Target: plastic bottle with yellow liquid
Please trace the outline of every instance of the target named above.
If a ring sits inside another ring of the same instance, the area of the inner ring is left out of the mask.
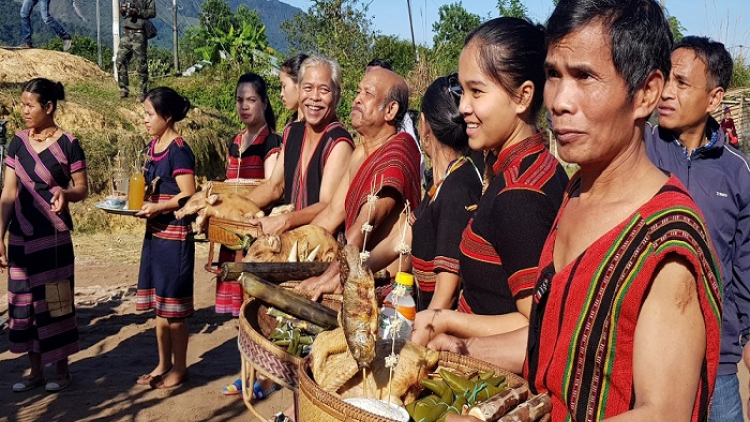
[[[139,210],[143,207],[145,191],[145,178],[138,168],[138,166],[134,166],[134,173],[130,176],[128,186],[128,210]]]
[[[390,339],[393,334],[391,328],[394,318],[402,320],[398,331],[395,335],[396,339],[403,340],[408,340],[410,339],[413,326],[416,315],[416,305],[412,295],[414,280],[413,274],[404,272],[398,272],[396,275],[394,288],[400,285],[406,289],[406,295],[398,298],[394,306],[394,296],[393,291],[386,296],[380,313],[378,326],[379,336],[382,339]]]

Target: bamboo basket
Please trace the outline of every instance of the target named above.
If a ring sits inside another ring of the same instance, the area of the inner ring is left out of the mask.
[[[244,402],[250,411],[260,420],[266,420],[252,407],[252,386],[255,381],[257,372],[261,374],[286,388],[291,389],[296,396],[298,389],[298,371],[303,359],[288,353],[268,340],[268,336],[275,329],[277,324],[276,319],[265,314],[266,304],[258,299],[250,298],[241,307],[239,319],[240,327],[238,338],[238,347],[240,351],[242,363],[241,367],[242,393]],[[341,308],[342,302],[341,295],[324,295],[322,301],[323,305],[337,311]]]
[[[223,219],[216,217],[212,217],[208,219],[206,233],[206,237],[209,242],[209,247],[208,260],[204,268],[207,271],[218,275],[222,272],[221,268],[213,266],[214,253],[216,249],[216,244],[220,244],[228,246],[236,246],[240,241],[240,237],[247,235],[256,238],[262,235],[262,231],[259,226],[254,226],[247,223]],[[235,262],[241,261],[243,252],[239,251],[235,257]]]
[[[220,243],[224,245],[232,246],[237,244],[239,240],[237,236],[243,236],[248,235],[257,238],[263,234],[259,227],[243,222],[228,220],[216,217],[210,217],[208,223],[206,238],[210,241],[216,243]]]
[[[311,375],[310,358],[304,360],[300,367],[299,374],[299,392],[296,403],[297,411],[299,415],[297,422],[394,422],[393,420],[376,415],[354,406],[345,402],[336,395],[322,389],[316,384]],[[438,368],[453,369],[466,372],[475,371],[485,371],[494,370],[497,375],[503,374],[507,377],[509,387],[514,388],[519,387],[527,383],[524,379],[508,371],[486,362],[469,357],[442,351],[439,356]],[[542,417],[541,422],[549,422],[549,415]]]
[[[242,196],[247,196],[258,186],[266,180],[264,179],[236,179],[238,180],[211,181],[212,188],[211,189],[211,193],[222,194],[232,193],[241,195]]]

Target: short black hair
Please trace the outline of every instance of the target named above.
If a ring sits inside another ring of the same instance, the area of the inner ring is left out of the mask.
[[[462,114],[459,110],[457,100],[449,90],[449,77],[438,77],[427,89],[423,97],[421,111],[435,136],[438,142],[464,155],[468,153],[469,149],[468,137],[466,133],[466,123]]]
[[[614,67],[619,75],[625,80],[628,88],[628,98],[632,99],[637,89],[641,87],[651,73],[657,70],[661,71],[666,79],[670,76],[671,64],[671,50],[673,39],[669,24],[660,5],[654,0],[560,0],[547,23],[547,47],[550,48],[571,33],[589,24],[601,23],[605,31],[609,33]]]
[[[390,62],[384,59],[376,58],[372,60],[365,66],[368,67],[380,67],[388,70],[392,70],[392,66]]]
[[[153,106],[157,114],[165,120],[171,118],[173,122],[178,122],[184,119],[191,106],[190,101],[185,97],[177,93],[174,89],[166,87],[158,87],[150,90],[146,95],[145,100],[149,100]]]
[[[245,73],[239,78],[235,92],[235,97],[240,85],[244,83],[251,84],[259,97],[265,103],[264,116],[265,121],[271,133],[275,133],[276,127],[276,118],[268,96],[267,84],[264,78],[257,74],[252,72]]]
[[[727,90],[731,81],[734,63],[731,56],[722,43],[714,41],[706,37],[692,36],[687,36],[675,44],[672,51],[682,48],[688,49],[694,52],[698,59],[702,61],[706,66],[707,74],[713,84],[709,89],[719,86]]]
[[[281,70],[289,76],[295,84],[298,83],[298,75],[301,64],[309,57],[307,54],[301,53],[287,59],[281,66]]]
[[[479,65],[483,72],[504,88],[507,93],[513,97],[517,97],[517,90],[525,81],[531,81],[534,86],[534,94],[529,108],[531,112],[527,118],[532,122],[536,123],[536,117],[542,105],[545,80],[544,63],[546,56],[546,46],[544,40],[544,27],[536,25],[525,19],[506,17],[500,17],[485,22],[467,36],[465,43],[465,47],[471,44],[476,46],[479,50]]]
[[[27,92],[35,94],[39,97],[39,103],[44,106],[49,103],[52,103],[53,107],[53,113],[56,111],[58,102],[65,99],[65,92],[62,83],[58,82],[54,82],[45,78],[35,78],[28,81],[23,85],[22,92]]]

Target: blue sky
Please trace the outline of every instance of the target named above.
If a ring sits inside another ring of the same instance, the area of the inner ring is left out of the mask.
[[[734,56],[739,53],[744,45],[744,55],[750,55],[750,0],[666,0],[666,6],[669,13],[677,17],[686,29],[685,34],[708,36],[723,42]],[[410,39],[409,24],[406,0],[364,0],[365,4],[370,3],[369,13],[373,18],[374,27],[383,34],[396,35],[405,39]],[[432,24],[438,17],[437,11],[440,6],[455,1],[433,0],[411,0],[412,14],[414,21],[416,43],[432,45]],[[496,0],[462,0],[463,6],[468,10],[484,18],[497,16]],[[552,0],[524,0],[533,20],[544,22],[553,9]],[[307,11],[312,2],[308,0],[280,0]]]

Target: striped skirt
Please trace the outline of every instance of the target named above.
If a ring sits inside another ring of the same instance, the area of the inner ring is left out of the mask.
[[[10,351],[16,353],[26,353],[31,352],[41,354],[43,364],[53,363],[66,358],[80,350],[78,330],[75,315],[75,308],[72,302],[74,287],[74,255],[70,232],[66,231],[49,236],[29,236],[9,235],[8,257],[10,266],[8,286],[10,341]],[[60,301],[48,296],[53,294],[54,287],[54,296],[60,298],[59,291],[72,300],[65,310],[58,307]]]
[[[192,239],[178,240],[160,238],[147,231],[142,250],[136,304],[137,310],[146,310],[155,309],[156,315],[165,318],[180,318],[189,316],[194,313],[193,293],[195,252],[195,244]]]

